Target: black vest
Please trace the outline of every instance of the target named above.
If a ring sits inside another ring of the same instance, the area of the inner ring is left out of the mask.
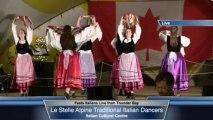
[[[89,41],[88,41],[81,46],[80,49],[81,50],[85,50],[85,51],[93,49],[92,48],[92,43],[90,39]]]
[[[16,49],[17,53],[21,54],[30,53],[28,54],[32,55],[32,52],[30,48],[29,47],[28,41],[26,40],[25,44],[22,44],[18,42],[20,41],[17,42]]]
[[[181,44],[181,39],[179,35],[178,37],[178,45],[176,46],[175,47],[170,45],[170,36],[167,36],[167,48],[168,52],[180,52]]]
[[[126,44],[123,40],[122,47],[122,53],[129,53],[134,52],[135,45],[132,39],[131,38],[131,42],[127,43]]]

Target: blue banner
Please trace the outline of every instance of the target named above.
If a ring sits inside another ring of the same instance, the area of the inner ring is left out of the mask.
[[[151,96],[146,99],[148,100],[168,100],[170,101],[169,105],[172,106],[213,106],[213,97],[209,97],[205,96],[204,98],[204,96],[200,97],[179,97],[163,96]]]
[[[169,104],[169,101],[165,100],[156,101],[156,100],[152,101],[142,100],[126,100],[120,101],[122,100],[114,101],[101,101],[77,100],[71,100],[67,101],[44,101],[50,119],[58,120],[63,119],[159,119],[164,119],[166,114],[167,109]]]
[[[1,96],[0,99],[0,119],[3,120],[49,120],[49,117],[46,111],[43,100],[65,100],[67,99],[63,96],[36,96],[18,97],[14,97],[8,96],[10,97],[5,97]]]
[[[40,106],[44,106],[43,100],[66,100],[66,98],[65,97],[57,96],[35,96],[31,97],[33,96],[23,97],[2,97],[1,95],[0,100],[0,106],[36,106],[34,105]]]
[[[96,100],[92,101],[86,100],[65,100],[65,97],[61,96],[62,97],[0,97],[0,115],[1,120],[11,120],[15,119],[20,120],[47,120],[52,119],[56,120],[75,119],[87,119],[85,120],[94,119],[130,119],[148,119],[146,120],[154,119],[158,119],[164,118],[164,120],[200,120],[212,118],[213,108],[213,97],[186,97],[182,96],[180,97],[174,96],[170,97],[166,96],[151,96],[146,99],[148,100],[116,100],[112,101],[104,100]]]
[[[213,26],[213,20],[158,20],[159,25],[162,26]]]

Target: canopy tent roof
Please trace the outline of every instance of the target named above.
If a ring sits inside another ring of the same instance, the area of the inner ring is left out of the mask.
[[[11,23],[15,16],[29,16],[32,20],[35,28],[45,23],[56,16],[60,15],[60,14],[77,6],[83,3],[87,2],[87,0],[63,0],[63,2],[59,0],[33,0],[1,0],[0,3],[0,50],[0,55],[4,50],[5,46],[7,46],[7,41],[12,42],[11,39],[9,39],[11,36]]]

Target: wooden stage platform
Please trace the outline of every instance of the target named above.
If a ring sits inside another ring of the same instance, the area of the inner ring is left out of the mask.
[[[135,94],[136,98],[134,99],[145,99],[149,96],[158,96],[157,92],[155,90],[154,86],[145,86],[144,88],[139,90],[135,91]],[[202,94],[202,88],[200,87],[190,87],[188,91],[181,92],[181,96],[201,96]],[[87,96],[85,95],[81,95],[81,91],[77,90],[79,91],[76,91],[76,96],[78,97],[74,98],[70,98],[73,99],[79,99],[83,100],[87,99]],[[20,96],[19,92],[18,91],[16,92],[8,92],[7,94],[5,93],[0,93],[0,96]],[[56,90],[57,96],[63,96],[64,94],[64,89],[58,89]],[[117,96],[118,101],[119,100],[126,99],[126,96]]]

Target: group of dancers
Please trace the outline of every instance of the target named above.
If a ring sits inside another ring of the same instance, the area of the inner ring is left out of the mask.
[[[86,16],[79,16],[76,26],[74,27],[67,25],[63,27],[52,26],[48,26],[46,38],[50,45],[60,51],[54,77],[54,88],[65,88],[64,96],[69,100],[71,96],[76,98],[75,91],[77,89],[85,92],[87,87],[91,87],[96,85],[96,74],[95,65],[92,52],[92,44],[97,38],[100,42],[102,38],[102,32],[100,27],[94,16],[84,15]],[[142,89],[144,85],[142,74],[139,62],[134,49],[136,44],[140,38],[142,32],[139,22],[138,17],[132,14],[127,14],[121,18],[121,19],[115,39],[112,40],[111,44],[118,54],[117,59],[113,63],[111,75],[111,84],[119,90],[125,90],[128,99],[135,99],[134,91],[138,89]],[[26,96],[28,92],[29,87],[35,79],[35,75],[29,46],[32,42],[33,28],[31,20],[25,16],[23,17],[16,17],[12,25],[12,30],[16,46],[17,56],[14,68],[14,78],[12,83],[12,87],[19,89],[21,96]],[[188,90],[188,79],[186,65],[184,58],[184,47],[187,47],[191,43],[188,37],[177,35],[178,27],[171,27],[171,31],[162,31],[159,33],[159,37],[166,42],[168,51],[163,60],[160,71],[167,71],[172,73],[175,79],[173,91]],[[25,27],[25,29],[16,30],[16,26],[15,21],[18,19],[23,19]],[[87,24],[82,26],[81,21],[86,20]]]

